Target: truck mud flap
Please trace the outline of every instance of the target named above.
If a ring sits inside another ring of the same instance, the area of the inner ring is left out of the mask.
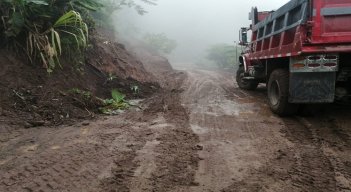
[[[289,102],[292,103],[330,103],[334,102],[335,92],[336,72],[316,72],[308,73],[310,72],[304,73],[290,73],[290,90]]]

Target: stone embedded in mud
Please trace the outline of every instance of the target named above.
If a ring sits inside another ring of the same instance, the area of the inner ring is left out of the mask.
[[[34,121],[29,121],[25,123],[25,127],[28,123],[31,127],[37,127],[45,125],[45,121],[41,120],[38,120]],[[29,126],[28,128],[30,128]]]
[[[24,124],[24,128],[26,128],[27,129],[32,127],[32,125],[30,123],[26,122]]]
[[[199,145],[196,145],[194,149],[197,150],[203,150],[203,146]]]
[[[200,186],[200,183],[198,182],[192,181],[190,184],[190,186]]]
[[[82,124],[83,126],[87,126],[91,124],[88,122],[83,122]]]

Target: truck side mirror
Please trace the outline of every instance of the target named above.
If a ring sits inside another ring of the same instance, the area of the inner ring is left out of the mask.
[[[239,39],[240,43],[238,44],[242,45],[246,45],[248,44],[247,35],[247,28],[241,28],[240,30]]]

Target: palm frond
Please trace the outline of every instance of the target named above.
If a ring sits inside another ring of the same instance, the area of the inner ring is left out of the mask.
[[[56,66],[60,66],[59,57],[64,53],[79,51],[79,54],[87,46],[88,40],[88,26],[81,14],[86,18],[86,12],[98,10],[103,5],[97,0],[62,0],[58,1],[46,0],[0,0],[0,38],[2,39],[0,46],[4,46],[18,48],[15,46],[24,47],[18,50],[25,50],[25,54],[28,55],[30,61],[39,60],[48,71],[52,71]]]

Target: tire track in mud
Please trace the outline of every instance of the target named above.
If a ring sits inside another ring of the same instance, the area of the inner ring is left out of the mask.
[[[194,181],[194,177],[198,164],[199,159],[197,154],[197,150],[196,146],[198,142],[198,138],[192,131],[190,127],[188,114],[186,110],[180,103],[180,98],[182,91],[181,86],[187,75],[181,72],[172,75],[168,77],[170,83],[165,91],[153,98],[153,100],[150,105],[150,108],[145,111],[145,113],[157,113],[163,116],[169,126],[166,126],[162,132],[161,131],[156,139],[159,144],[154,149],[155,154],[159,154],[154,157],[155,164],[157,168],[155,170],[151,175],[150,182],[151,190],[140,190],[143,191],[166,191],[177,190],[185,186],[192,186],[197,184]]]
[[[98,185],[98,181],[93,179],[98,177],[99,169],[103,168],[105,164],[105,161],[100,159],[102,156],[105,160],[114,155],[103,145],[85,140],[81,139],[85,136],[75,131],[71,137],[67,137],[58,145],[50,146],[50,143],[43,143],[39,142],[19,149],[25,149],[24,151],[12,160],[13,163],[2,176],[1,179],[0,191],[63,191],[68,189],[71,191],[77,191],[82,188],[91,189],[91,191],[96,191],[96,186]],[[47,135],[53,140],[60,135]],[[108,142],[108,137],[103,139]],[[115,137],[112,133],[109,137]]]
[[[336,187],[335,170],[330,161],[329,157],[324,154],[321,144],[319,136],[317,131],[313,125],[307,125],[302,121],[300,117],[299,118],[285,119],[286,125],[286,136],[289,140],[295,144],[294,150],[293,163],[294,161],[293,167],[290,168],[289,172],[291,179],[293,187],[294,185],[298,190],[315,191],[335,191],[338,189]]]
[[[129,112],[123,115],[91,123],[86,126],[63,127],[51,130],[47,128],[13,132],[17,137],[1,136],[0,171],[0,191],[116,191],[120,192],[135,191],[225,191],[351,191],[351,150],[350,112],[333,109],[320,116],[301,118],[280,118],[273,115],[266,104],[265,89],[260,87],[257,92],[245,92],[235,86],[229,73],[202,71],[190,71],[188,77],[183,73],[170,74],[167,80],[167,89],[157,94],[146,103],[146,109],[142,112]]]
[[[259,158],[257,148],[255,148],[256,140],[260,140],[261,136],[256,134],[258,126],[262,124],[261,119],[250,121],[250,114],[254,117],[260,112],[260,107],[254,103],[254,101],[250,94],[237,90],[234,94],[229,91],[233,89],[233,83],[230,73],[225,73],[198,70],[189,72],[189,77],[184,86],[186,90],[183,96],[183,102],[188,108],[190,115],[190,121],[194,132],[200,136],[200,145],[203,146],[203,150],[199,152],[200,158],[199,170],[196,175],[196,181],[200,185],[184,189],[182,191],[219,191],[225,187],[231,185],[234,180],[239,180],[243,179],[251,167],[260,167],[262,163]],[[235,101],[231,100],[233,96]],[[274,136],[279,137],[279,135]]]
[[[266,164],[266,165],[258,169],[252,169],[248,177],[240,181],[236,182],[222,190],[223,192],[238,191],[319,191],[323,192],[336,191],[350,191],[351,178],[350,176],[351,172],[347,164],[350,152],[350,146],[345,147],[344,156],[339,154],[339,147],[335,146],[330,149],[330,143],[324,139],[320,129],[323,126],[330,128],[324,121],[318,123],[314,119],[310,124],[306,124],[306,119],[300,117],[296,118],[283,118],[284,123],[281,131],[289,141],[286,146],[280,148]]]
[[[333,186],[329,187],[325,186],[321,186],[318,190],[325,188],[324,191],[351,191],[351,173],[348,164],[351,158],[351,144],[350,129],[348,125],[340,123],[339,122],[345,114],[350,114],[350,111],[345,111],[341,115],[334,117],[336,112],[334,106],[329,106],[329,110],[320,114],[316,117],[303,118],[299,117],[297,120],[304,125],[305,134],[299,136],[299,138],[293,138],[301,143],[302,147],[307,145],[312,146],[312,150],[306,152],[310,158],[308,162],[312,162],[312,173],[316,173],[312,176],[316,178],[328,178],[325,174],[329,172],[329,180],[324,180],[318,179],[317,181],[325,183],[333,183]],[[314,172],[313,165],[319,165]],[[288,133],[287,137],[291,137]]]
[[[334,172],[335,183],[336,187],[335,186],[336,191],[351,191],[351,173],[349,164],[351,159],[351,132],[349,125],[339,122],[343,120],[343,116],[347,116],[351,115],[350,111],[345,111],[339,115],[335,116],[335,112],[340,113],[341,112],[336,112],[334,107],[330,105],[330,110],[320,114],[318,118],[313,117],[309,118],[310,123],[311,121],[311,126],[305,127],[310,130],[313,136],[313,140],[315,145],[323,152],[323,155],[327,157]]]
[[[52,129],[48,128],[43,128],[23,130],[15,138],[9,139],[7,135],[2,135],[0,159],[0,191],[116,191],[120,192],[135,191],[169,191],[179,187],[196,185],[194,178],[199,159],[197,153],[198,138],[192,131],[189,124],[189,117],[187,112],[180,102],[181,90],[180,86],[186,76],[184,73],[169,74],[167,89],[155,94],[154,98],[148,100],[144,111],[138,112],[133,110],[121,115],[79,125]],[[14,129],[11,134],[18,133]]]
[[[136,167],[136,162],[132,162],[136,155],[136,151],[144,146],[145,140],[145,129],[138,132],[126,131],[126,127],[131,127],[132,130],[137,129],[144,124],[130,123],[118,118],[116,119],[110,118],[102,122],[92,123],[88,126],[78,127],[57,128],[53,131],[47,128],[34,131],[36,137],[30,144],[26,143],[21,147],[16,146],[12,149],[6,149],[17,153],[11,160],[0,166],[2,172],[1,176],[0,191],[102,191],[106,191],[111,189],[119,191],[129,191],[127,187],[129,180],[133,175],[133,171]],[[121,143],[121,138],[124,138]]]
[[[311,122],[308,126],[298,118],[279,118],[271,113],[266,103],[265,89],[260,87],[255,91],[244,92],[234,86],[230,79],[222,73],[203,71],[199,70],[190,72],[191,77],[188,81],[188,88],[185,92],[185,102],[190,110],[190,119],[194,132],[200,136],[200,143],[204,146],[204,150],[199,152],[201,160],[196,179],[200,186],[185,189],[184,191],[304,191],[350,191],[350,170],[349,166],[350,152],[349,138],[350,130],[345,127],[341,128],[332,120],[323,121],[323,117],[306,118]]]

